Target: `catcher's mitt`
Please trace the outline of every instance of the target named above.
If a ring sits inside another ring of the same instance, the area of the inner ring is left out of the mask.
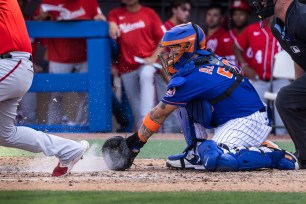
[[[102,148],[102,152],[104,160],[107,165],[109,169],[117,171],[122,171],[129,168],[132,165],[135,158],[137,154],[133,153],[129,148],[126,142],[126,139],[120,136],[115,136],[113,137],[108,139],[104,144]]]

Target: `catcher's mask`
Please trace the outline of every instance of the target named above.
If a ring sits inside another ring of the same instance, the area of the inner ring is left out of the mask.
[[[275,0],[249,0],[250,5],[252,6],[256,13],[258,17],[262,20],[273,15],[274,15],[274,10],[275,4],[277,0],[273,1]]]
[[[202,29],[198,25],[190,23],[182,24],[174,27],[165,33],[160,44],[160,46],[165,48],[166,51],[159,55],[160,60],[167,74],[171,75],[176,74],[177,70],[174,66],[177,62],[184,61],[188,60],[188,59],[192,53],[199,49],[205,49],[206,40],[205,35]]]

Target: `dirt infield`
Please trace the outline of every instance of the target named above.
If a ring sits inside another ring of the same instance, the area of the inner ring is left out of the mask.
[[[165,165],[165,160],[159,159],[136,159],[135,164],[127,171],[120,172],[108,171],[101,157],[92,157],[89,152],[74,168],[71,175],[63,178],[51,178],[50,173],[57,162],[57,158],[39,157],[32,158],[28,157],[0,157],[0,190],[86,190],[98,190],[143,191],[264,191],[287,192],[306,192],[306,170],[290,171],[266,170],[251,172],[208,173],[201,171],[173,170],[168,169]],[[90,139],[98,138],[103,139],[113,135],[94,135],[90,134]],[[78,135],[73,135],[65,134],[65,137],[84,138],[84,134]],[[179,139],[176,135],[171,139]],[[168,140],[172,138],[167,136]],[[158,135],[156,138],[161,139]]]
[[[0,158],[1,171],[0,178],[0,190],[83,190],[109,190],[132,191],[260,191],[291,192],[306,192],[306,171],[301,170],[297,171],[288,171],[268,170],[252,172],[210,173],[206,173],[201,171],[173,170],[166,169],[164,160],[138,159],[130,170],[122,172],[114,172],[106,169],[101,158],[86,158],[77,165],[71,175],[63,178],[54,178],[50,177],[50,173],[57,160],[54,158],[19,158],[14,157],[10,158]],[[84,163],[98,164],[92,172],[87,172],[82,169]]]

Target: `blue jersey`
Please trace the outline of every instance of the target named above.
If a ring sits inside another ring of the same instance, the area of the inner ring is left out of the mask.
[[[174,76],[170,81],[168,85],[168,90],[165,97],[161,101],[165,103],[177,106],[185,106],[192,101],[199,100],[208,101],[214,99],[226,91],[235,81],[235,76],[230,72],[226,71],[226,69],[216,64],[211,64],[207,63],[196,68],[182,76]],[[250,83],[247,78],[246,77],[232,93],[230,96],[212,106],[212,115],[211,122],[216,125],[220,125],[232,119],[248,116],[264,108],[264,105],[253,86]],[[236,67],[234,68],[241,69]]]

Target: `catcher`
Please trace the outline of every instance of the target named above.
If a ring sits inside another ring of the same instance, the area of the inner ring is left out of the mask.
[[[115,170],[125,170],[131,166],[134,159],[150,137],[156,132],[167,117],[172,111],[177,110],[179,118],[187,146],[183,153],[168,157],[167,166],[172,168],[203,169],[210,171],[223,171],[254,170],[262,168],[274,168],[288,170],[298,169],[299,165],[294,155],[281,149],[275,144],[269,141],[265,141],[272,128],[268,126],[266,109],[255,90],[246,78],[242,76],[240,68],[230,63],[226,60],[205,49],[205,35],[202,29],[197,25],[190,23],[174,27],[165,33],[161,42],[161,46],[169,50],[159,56],[165,70],[171,77],[166,95],[159,104],[146,115],[138,132],[126,138],[116,136],[106,141],[102,149],[103,155],[109,168]],[[206,128],[214,128],[215,132],[212,140],[207,140]]]

